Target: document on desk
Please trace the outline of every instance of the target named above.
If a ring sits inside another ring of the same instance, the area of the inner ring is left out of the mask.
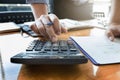
[[[20,30],[20,27],[16,24],[13,22],[6,22],[4,23],[0,23],[0,34],[5,33],[15,32]]]
[[[120,39],[115,39],[115,41],[111,42],[113,41],[107,40],[109,39],[105,36],[98,36],[100,37],[93,36],[83,37],[79,37],[71,36],[70,38],[81,51],[92,63],[96,65],[100,65],[111,64],[120,63]]]
[[[93,28],[93,26],[91,26],[85,22],[83,21],[74,20],[65,18],[66,19],[61,19],[60,22],[62,24],[68,29],[66,30],[75,30],[78,29],[76,30],[81,29]]]

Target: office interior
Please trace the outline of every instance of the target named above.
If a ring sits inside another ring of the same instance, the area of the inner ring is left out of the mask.
[[[87,20],[96,19],[100,21],[101,23],[106,24],[108,21],[109,16],[110,12],[111,4],[111,0],[89,0],[86,2],[82,4],[78,1],[80,0],[47,0],[48,2],[48,7],[49,13],[53,13],[57,15],[60,19],[64,19],[66,18],[76,20],[82,21]],[[13,21],[17,24],[20,24],[25,22],[34,21],[34,19],[31,9],[30,4],[26,4],[26,1],[24,0],[0,0],[0,23],[6,22],[10,22]],[[20,17],[22,18],[18,20],[17,17],[17,15],[20,15],[24,17]],[[13,16],[13,15],[16,16],[16,19],[13,17],[13,19],[9,19],[10,16]],[[29,15],[29,18],[26,19],[24,15]],[[0,76],[4,77],[5,76],[1,74]],[[100,6],[103,5],[102,7]],[[1,61],[0,63],[2,63]],[[2,65],[1,67],[3,67]],[[3,80],[5,80],[4,78]]]

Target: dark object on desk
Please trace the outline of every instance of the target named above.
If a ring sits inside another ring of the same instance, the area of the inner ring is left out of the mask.
[[[30,36],[34,37],[38,37],[38,35],[32,30],[31,29],[28,25],[21,25],[21,28],[22,34],[25,33],[29,35]]]
[[[74,46],[72,42],[73,41],[67,40],[59,40],[59,41],[55,43],[51,43],[50,41],[44,42],[46,41],[35,40],[34,41],[30,43],[30,44],[26,50],[25,52],[22,52],[12,57],[11,58],[11,62],[13,63],[28,64],[80,64],[87,63],[88,60],[87,59],[79,50],[79,49]]]

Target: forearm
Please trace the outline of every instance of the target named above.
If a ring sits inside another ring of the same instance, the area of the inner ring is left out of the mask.
[[[36,2],[35,4],[31,4],[31,6],[34,16],[35,20],[39,18],[40,16],[44,14],[48,14],[47,5],[48,4],[42,4],[38,3],[38,5]]]
[[[120,0],[113,0],[112,3],[111,15],[110,24],[115,23],[116,24],[120,24]]]

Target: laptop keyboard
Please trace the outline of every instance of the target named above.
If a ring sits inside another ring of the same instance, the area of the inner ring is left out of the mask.
[[[14,56],[11,58],[11,62],[16,63],[31,64],[80,64],[85,63],[87,62],[87,58],[78,50],[71,40],[59,40],[58,42],[54,43],[53,43],[49,41],[45,42],[46,41],[35,40],[33,41],[32,41],[26,49],[26,51],[18,54]]]

